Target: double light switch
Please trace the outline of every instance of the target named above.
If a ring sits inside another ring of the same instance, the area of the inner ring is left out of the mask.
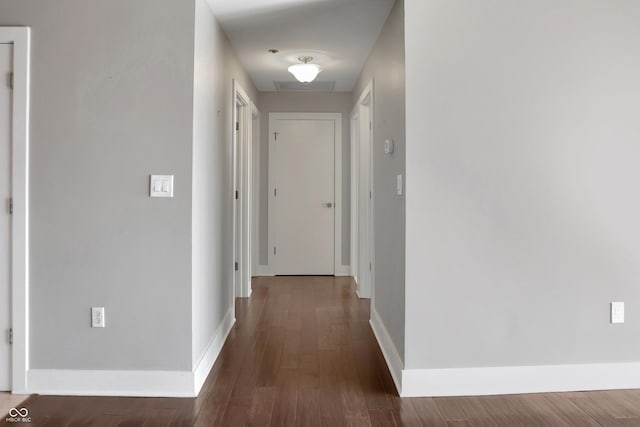
[[[151,175],[150,184],[150,197],[173,197],[173,175]]]

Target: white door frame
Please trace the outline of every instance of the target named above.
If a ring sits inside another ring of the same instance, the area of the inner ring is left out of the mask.
[[[251,276],[258,276],[259,256],[260,217],[259,219],[260,199],[260,135],[261,123],[259,110],[255,106],[252,110],[252,161],[251,166],[252,182],[252,186],[251,239],[251,261]]]
[[[253,198],[252,193],[253,189],[252,180],[252,128],[253,116],[259,114],[255,105],[242,87],[233,78],[232,83],[233,102],[232,127],[233,131],[232,152],[232,160],[233,166],[231,195],[233,202],[233,220],[232,269],[233,285],[235,297],[250,297],[251,293],[252,242],[251,233],[251,217]],[[235,273],[235,262],[239,263],[239,273]],[[236,122],[240,128],[240,139],[236,130]],[[239,260],[236,256],[236,250],[239,245]],[[238,223],[240,231],[240,236],[236,236]],[[235,200],[236,189],[239,194],[239,199]]]
[[[275,154],[275,136],[273,132],[276,120],[333,120],[335,133],[334,140],[334,262],[334,275],[343,275],[345,269],[342,265],[342,113],[303,113],[285,112],[283,113],[269,113],[269,164],[268,179],[269,183],[268,212],[268,264],[269,274],[275,274],[275,262],[274,255],[276,226],[275,225],[275,172],[277,168]]]
[[[374,225],[375,221],[373,208],[375,199],[373,150],[374,134],[374,83],[372,79],[366,86],[354,108],[351,118],[353,127],[360,126],[351,132],[352,141],[351,146],[351,169],[352,173],[351,209],[352,214],[351,237],[352,275],[357,278],[357,293],[360,298],[374,298],[375,280],[375,254]],[[371,191],[370,201],[365,207],[365,211],[359,210],[359,202],[362,192]],[[364,222],[365,224],[364,248],[359,247],[361,239],[359,225]],[[361,148],[362,144],[368,144],[368,159],[360,159]],[[371,263],[369,276],[358,277],[358,271],[366,271]],[[363,160],[368,162],[368,171],[359,167]],[[369,261],[359,256],[361,248],[363,253],[369,254]],[[360,187],[359,182],[368,182],[369,189]]]
[[[358,271],[359,262],[358,247],[356,243],[358,238],[358,210],[359,172],[358,152],[360,135],[359,126],[359,108],[356,104],[351,114],[350,121],[350,156],[351,162],[350,173],[351,171],[350,182],[351,198],[350,203],[351,207],[350,212],[350,225],[350,261],[351,265],[350,272],[356,284],[356,292],[359,296]]]
[[[14,78],[12,124],[12,194],[13,200],[12,231],[12,274],[11,278],[13,346],[12,351],[12,392],[16,394],[25,394],[27,390],[27,379],[29,346],[29,307],[28,300],[29,286],[28,265],[29,259],[28,234],[29,230],[28,163],[29,131],[30,31],[29,27],[0,27],[0,44],[13,44],[13,68]]]

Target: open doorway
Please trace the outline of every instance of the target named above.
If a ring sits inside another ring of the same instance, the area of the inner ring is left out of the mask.
[[[251,297],[252,243],[252,215],[254,194],[253,175],[254,120],[259,114],[258,109],[242,87],[234,79],[232,83],[234,96],[233,125],[234,123],[233,142],[233,181],[232,192],[234,201],[233,208],[233,246],[232,251],[234,263],[233,285],[235,297]]]
[[[373,81],[371,81],[363,91],[352,113],[351,175],[352,195],[351,205],[352,217],[351,249],[352,265],[352,274],[357,284],[357,292],[360,298],[372,298],[374,286],[374,236],[373,199],[374,195],[373,182],[373,154],[372,150],[373,138]]]

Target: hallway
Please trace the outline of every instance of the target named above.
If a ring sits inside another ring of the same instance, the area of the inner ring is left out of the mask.
[[[28,408],[34,426],[64,426],[81,425],[104,426],[240,426],[244,425],[339,426],[392,426],[396,425],[451,426],[640,426],[640,391],[634,391],[452,398],[429,398],[401,399],[397,397],[393,383],[369,325],[369,301],[356,298],[352,278],[316,277],[265,277],[254,279],[252,298],[236,300],[237,322],[198,399],[80,397],[33,396],[21,405]]]

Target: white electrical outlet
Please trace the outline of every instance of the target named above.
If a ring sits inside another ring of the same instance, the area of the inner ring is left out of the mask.
[[[91,309],[91,313],[92,327],[97,328],[104,328],[105,326],[105,314],[104,307],[92,307]]]
[[[611,323],[615,324],[618,323],[624,323],[624,302],[611,302]]]

